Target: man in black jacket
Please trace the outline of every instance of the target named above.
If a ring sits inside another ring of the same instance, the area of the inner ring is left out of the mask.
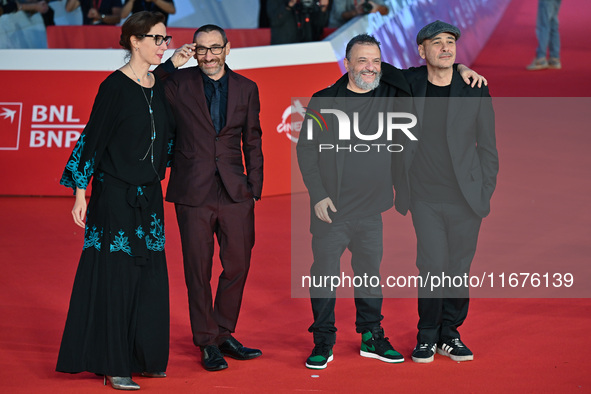
[[[340,258],[346,248],[352,252],[353,286],[342,283],[347,287],[354,287],[356,314],[356,331],[362,335],[360,355],[391,363],[404,362],[403,356],[392,347],[381,326],[382,295],[379,272],[382,256],[382,213],[393,206],[392,181],[401,179],[402,141],[415,139],[411,130],[416,121],[410,100],[411,90],[401,70],[382,62],[379,42],[372,36],[362,34],[355,37],[348,43],[344,62],[347,72],[332,86],[314,94],[310,102],[297,147],[298,164],[310,198],[312,245],[314,261],[310,271],[313,283],[310,288],[314,322],[308,330],[313,333],[315,347],[306,362],[307,368],[324,369],[333,358],[332,348],[336,340],[335,315],[335,285],[342,277],[340,270]],[[477,75],[467,68],[463,76],[466,82]],[[408,117],[404,121],[388,116],[395,111],[398,117]],[[392,123],[403,125],[391,128]]]
[[[311,270],[312,279],[340,277],[340,257],[346,248],[352,252],[351,264],[356,278],[378,278],[382,254],[382,213],[393,206],[392,176],[390,170],[393,152],[400,150],[383,132],[366,141],[368,131],[376,131],[379,112],[387,111],[392,98],[409,97],[410,89],[400,70],[392,67],[387,79],[382,77],[380,43],[373,37],[363,33],[355,37],[348,43],[344,63],[348,72],[332,86],[313,95],[305,121],[322,116],[324,128],[302,129],[297,147],[298,161],[304,182],[310,194],[312,244],[314,260]],[[404,362],[404,357],[391,346],[381,326],[382,286],[368,286],[355,287],[356,331],[362,335],[361,355],[391,363]],[[332,358],[332,348],[336,339],[334,310],[335,304],[335,290],[329,282],[322,286],[310,286],[310,292],[314,321],[308,330],[313,333],[315,346],[305,365],[309,368],[322,370]],[[353,120],[355,115],[362,134],[355,132],[349,140],[342,139],[341,121],[343,116]]]
[[[419,286],[418,310],[419,314],[417,345],[412,354],[413,362],[426,363],[433,361],[435,351],[456,361],[473,360],[473,353],[460,339],[458,328],[466,319],[469,301],[467,284],[458,280],[468,274],[475,252],[481,221],[490,211],[490,200],[495,189],[498,170],[498,158],[495,139],[495,123],[491,99],[486,86],[471,88],[463,82],[459,73],[453,69],[456,51],[456,41],[461,36],[458,27],[437,20],[421,29],[416,37],[420,56],[425,59],[428,66],[404,72],[410,85],[419,125],[416,129],[417,141],[408,141],[403,154],[400,175],[396,183],[396,209],[403,214],[410,210],[417,238],[417,266],[424,281],[432,281],[424,287]],[[432,283],[440,285],[431,290]]]
[[[271,45],[317,41],[321,39],[324,27],[327,25],[329,14],[328,10],[329,0],[321,0],[317,1],[307,0],[267,0],[267,13],[271,30]]]

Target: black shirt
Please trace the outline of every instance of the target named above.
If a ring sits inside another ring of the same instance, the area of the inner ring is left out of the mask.
[[[271,29],[271,45],[302,42],[317,41],[321,39],[324,27],[328,24],[329,11],[322,11],[320,7],[314,2],[308,7],[304,7],[302,2],[298,2],[291,8],[287,8],[285,0],[267,0],[267,13]]]
[[[365,141],[358,138],[352,130],[350,141],[337,141],[345,155],[344,164],[336,214],[330,214],[336,221],[355,219],[381,213],[392,207],[393,203],[393,193],[391,173],[391,153],[384,147],[389,144],[385,130],[383,130],[382,136],[375,140]],[[360,94],[347,90],[346,103],[346,112],[349,116],[352,128],[354,123],[353,113],[357,112],[359,116],[359,130],[361,134],[368,135],[373,134],[378,130],[379,112],[384,112],[380,105],[385,99],[376,97],[376,88],[368,93]],[[383,144],[379,150],[372,144]],[[369,151],[365,152],[369,146]]]
[[[97,9],[99,14],[110,15],[113,13],[112,8],[122,8],[121,0],[80,0],[80,5],[82,13],[83,21],[83,25],[93,25],[94,23],[92,19],[88,18],[88,12],[93,8]],[[99,22],[98,24],[103,24],[103,22]]]
[[[204,90],[207,102],[207,107],[211,110],[211,100],[213,96],[215,88],[213,84],[219,83],[221,87],[221,93],[219,109],[219,115],[221,119],[221,126],[220,130],[216,130],[217,133],[226,125],[227,113],[228,91],[228,74],[226,68],[226,73],[220,79],[216,81],[210,78],[204,73],[202,71],[202,75],[204,84]],[[213,119],[213,114],[209,113],[211,114]]]
[[[425,104],[425,110],[422,121],[422,125],[417,152],[410,169],[410,185],[413,200],[432,202],[456,202],[464,200],[456,178],[452,162],[447,139],[447,113],[451,85],[445,86],[437,86],[428,82]]]
[[[169,14],[164,11],[159,7],[152,1],[140,0],[135,0],[131,12],[133,14],[141,11],[160,12],[165,16],[165,20],[164,24],[167,25]],[[163,0],[172,4],[174,0]]]

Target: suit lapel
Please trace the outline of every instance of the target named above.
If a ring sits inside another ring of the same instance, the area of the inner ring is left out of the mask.
[[[337,200],[340,193],[342,179],[343,169],[344,171],[345,154],[344,150],[339,152],[337,149],[336,156],[337,180]],[[346,89],[348,78],[348,76],[344,83],[341,83],[338,88],[335,100],[335,108],[340,109],[345,108],[346,98]],[[332,130],[335,142],[335,146],[339,143],[338,134],[338,129],[334,129],[336,130]]]
[[[450,95],[449,99],[448,106],[447,120],[446,125],[448,133],[448,145],[450,141],[449,138],[449,132],[454,129],[452,126],[454,122],[456,117],[460,112],[462,110],[461,105],[461,100],[457,98],[463,96],[462,91],[466,86],[465,82],[463,80],[458,72],[455,70],[452,77],[452,81],[450,89]]]
[[[196,71],[193,76],[195,89],[192,89],[192,93],[194,94],[194,99],[203,119],[207,119],[208,124],[211,126],[210,131],[215,132],[209,109],[207,106],[207,100],[205,96],[203,78],[201,70],[197,67],[195,67]]]
[[[412,83],[412,89],[417,117],[419,124],[423,123],[423,118],[425,106],[427,86],[427,78],[421,78],[416,78]]]
[[[228,96],[227,103],[226,122],[226,126],[224,126],[220,132],[220,134],[224,132],[228,124],[230,124],[233,115],[236,111],[236,108],[238,104],[238,100],[241,95],[239,93],[239,82],[234,73],[227,67],[228,79]]]
[[[425,108],[427,85],[427,76],[426,71],[424,75],[417,76],[411,83],[411,87],[415,112],[417,117],[418,126],[413,130],[413,134],[420,140],[421,130]],[[406,168],[410,169],[416,150],[405,149],[404,159]]]

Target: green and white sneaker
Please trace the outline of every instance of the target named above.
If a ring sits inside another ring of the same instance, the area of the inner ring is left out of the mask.
[[[384,362],[393,363],[400,363],[404,361],[404,357],[392,347],[387,337],[384,336],[384,330],[380,327],[375,327],[370,331],[368,330],[362,333],[362,338],[360,356],[377,359]]]
[[[306,367],[312,369],[324,369],[327,367],[327,363],[333,361],[332,345],[320,344],[315,346],[311,354],[306,361]]]

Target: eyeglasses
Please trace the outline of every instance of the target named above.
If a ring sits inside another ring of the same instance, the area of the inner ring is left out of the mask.
[[[142,34],[144,35],[139,35],[136,37],[153,37],[156,46],[160,46],[164,42],[168,45],[170,44],[172,37],[173,36],[167,36],[148,34]]]
[[[195,52],[199,55],[206,55],[208,50],[210,50],[213,56],[214,55],[218,55],[222,54],[224,48],[226,47],[227,43],[222,46],[206,47],[197,47]]]

